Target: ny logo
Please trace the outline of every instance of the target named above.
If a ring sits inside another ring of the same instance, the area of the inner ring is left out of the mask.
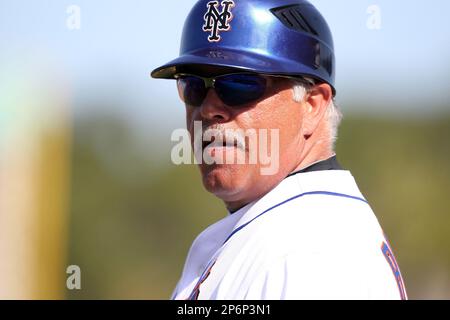
[[[230,0],[221,2],[222,10],[220,13],[218,8],[219,4],[219,1],[211,1],[207,3],[208,10],[204,17],[205,23],[203,26],[203,31],[210,32],[208,39],[209,42],[218,42],[222,39],[219,34],[220,31],[229,31],[231,27],[229,23],[233,17],[231,10],[235,5],[234,1]]]

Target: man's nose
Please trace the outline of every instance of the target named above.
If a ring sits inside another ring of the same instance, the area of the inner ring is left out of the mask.
[[[200,114],[202,118],[209,120],[217,121],[222,122],[226,122],[230,120],[231,116],[230,110],[228,108],[221,100],[218,96],[214,89],[209,89],[207,95],[204,100],[200,108]]]

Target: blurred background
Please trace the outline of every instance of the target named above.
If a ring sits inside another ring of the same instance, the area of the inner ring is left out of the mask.
[[[105,1],[0,0],[0,299],[168,299],[180,275],[187,252],[196,235],[209,225],[227,214],[221,202],[204,191],[194,165],[176,166],[170,161],[171,131],[184,127],[184,111],[173,82],[149,79],[151,70],[177,56],[183,23],[194,1]],[[351,170],[389,238],[401,268],[410,299],[450,299],[450,81],[450,24],[447,16],[450,11],[450,1],[432,0],[425,5],[416,1],[312,0],[328,21],[334,34],[337,62],[337,100],[345,115],[337,145],[338,158],[344,167]],[[67,289],[66,280],[72,275],[67,268],[72,265],[79,266],[81,273],[80,289]]]

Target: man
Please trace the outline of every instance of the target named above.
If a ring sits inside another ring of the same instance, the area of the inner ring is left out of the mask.
[[[153,71],[152,77],[176,79],[180,96],[186,105],[187,125],[195,151],[199,135],[204,138],[196,155],[206,189],[224,201],[230,214],[206,229],[195,240],[189,252],[182,276],[173,294],[172,299],[406,299],[404,284],[398,266],[376,218],[349,171],[343,170],[338,163],[333,149],[341,114],[334,102],[334,88],[335,64],[331,32],[322,16],[309,2],[301,0],[232,0],[216,1],[200,0],[192,9],[185,24],[180,57]],[[241,131],[254,133],[268,143],[260,143],[256,149],[275,145],[268,154],[276,169],[268,173],[263,170],[268,165],[259,157],[256,162],[249,161],[262,152],[251,147],[250,136]],[[234,163],[219,161],[200,161],[206,158],[223,161],[225,154],[245,161]],[[195,132],[201,122],[202,133]],[[206,132],[215,132],[204,140]],[[277,133],[267,137],[269,131]]]

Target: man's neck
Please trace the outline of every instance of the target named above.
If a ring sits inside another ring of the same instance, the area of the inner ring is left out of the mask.
[[[301,173],[317,171],[332,170],[344,170],[341,166],[337,160],[336,155],[337,154],[333,154],[330,158],[321,160],[318,161],[309,165],[298,170],[293,172],[286,177],[288,177]]]
[[[303,169],[308,167],[314,164],[330,158],[336,155],[334,151],[330,149],[325,149],[320,152],[309,152],[302,160],[289,174],[300,171]]]

